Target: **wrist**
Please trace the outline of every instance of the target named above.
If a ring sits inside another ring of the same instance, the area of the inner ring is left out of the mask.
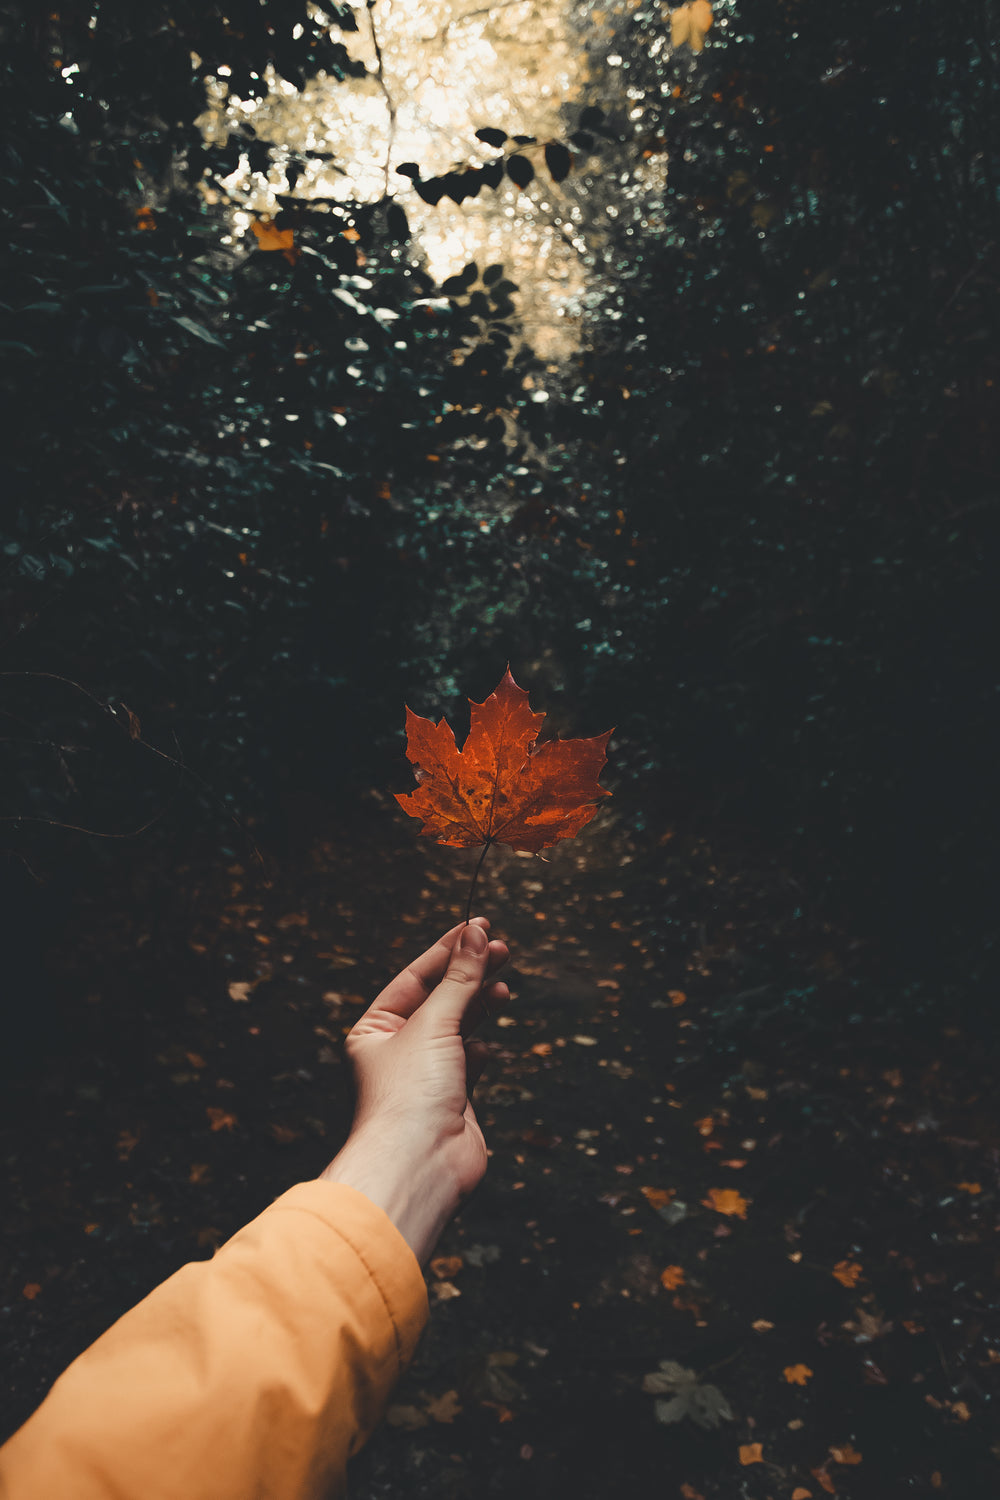
[[[432,1148],[410,1135],[370,1124],[354,1129],[340,1152],[320,1175],[320,1179],[353,1187],[381,1207],[405,1239],[421,1266],[428,1260],[446,1224],[459,1206],[460,1189],[452,1174],[443,1167]]]

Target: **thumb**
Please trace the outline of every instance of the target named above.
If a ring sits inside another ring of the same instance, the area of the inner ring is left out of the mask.
[[[460,1031],[466,1012],[479,994],[485,980],[488,961],[489,941],[487,932],[474,921],[464,927],[454,948],[443,979],[427,998],[417,1017],[439,1034],[451,1035]]]

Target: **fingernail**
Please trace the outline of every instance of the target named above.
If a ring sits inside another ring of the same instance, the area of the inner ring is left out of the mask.
[[[464,950],[476,954],[482,954],[488,946],[488,937],[483,928],[474,924],[469,924],[463,929],[460,946]]]

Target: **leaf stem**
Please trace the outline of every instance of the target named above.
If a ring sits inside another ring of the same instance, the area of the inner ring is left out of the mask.
[[[485,842],[473,875],[468,899],[465,917],[465,923],[467,926],[470,920],[472,903],[479,874],[486,854],[494,841],[490,836]]]

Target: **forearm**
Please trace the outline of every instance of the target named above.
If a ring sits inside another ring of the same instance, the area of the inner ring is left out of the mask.
[[[413,1136],[405,1140],[401,1134],[372,1122],[353,1131],[341,1151],[321,1174],[321,1180],[352,1186],[385,1212],[407,1242],[421,1266],[427,1263],[444,1227],[459,1206],[460,1192],[451,1172],[439,1160],[436,1153]]]

